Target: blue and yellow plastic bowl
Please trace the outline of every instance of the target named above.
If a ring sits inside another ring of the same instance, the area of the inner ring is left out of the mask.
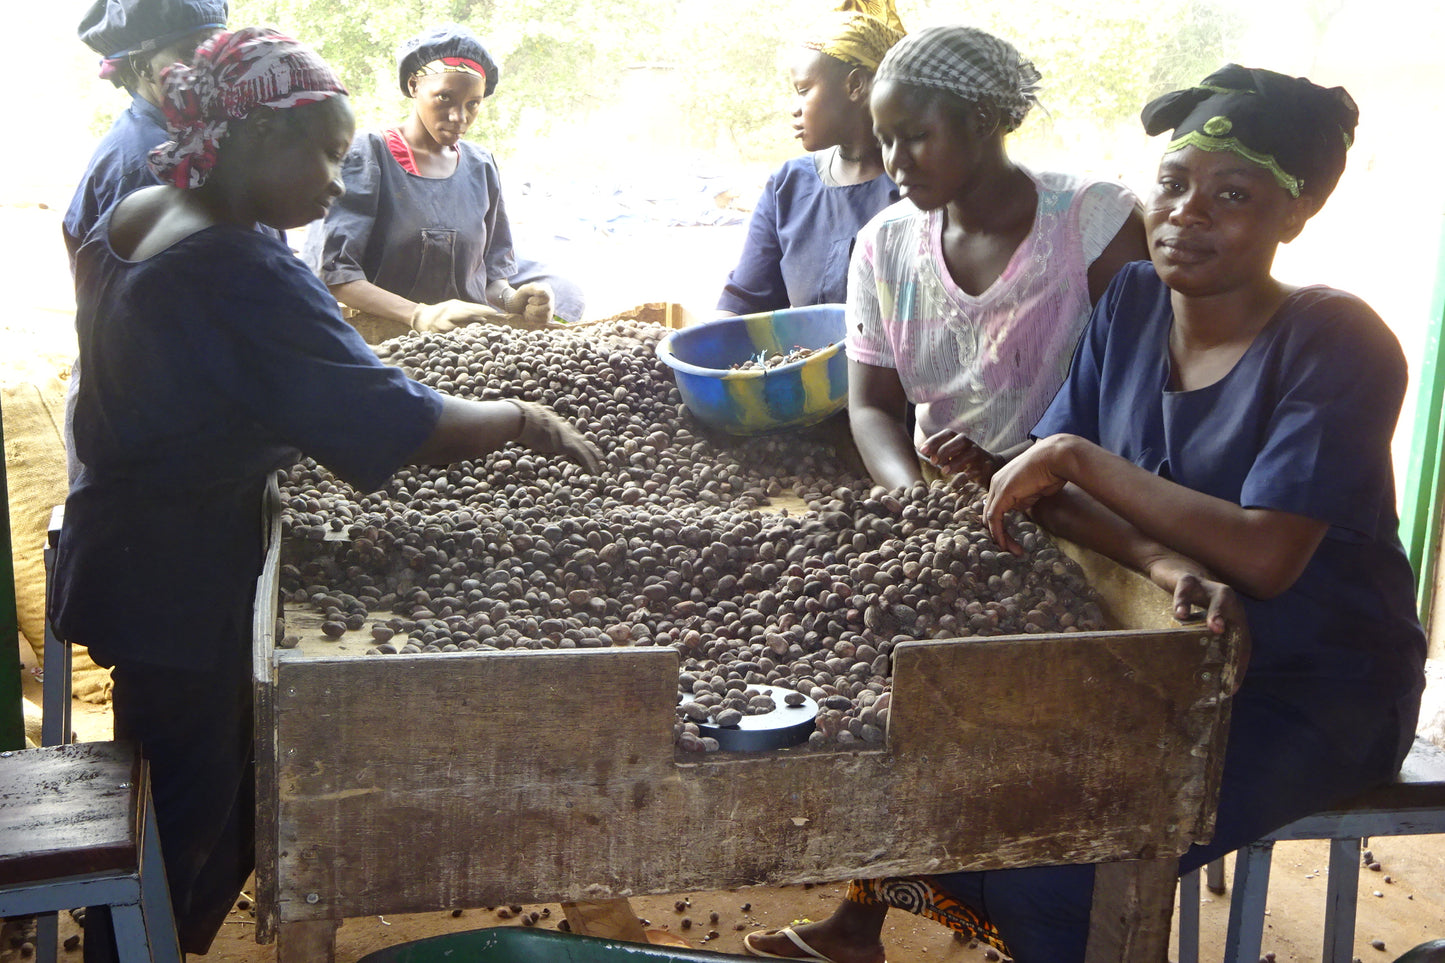
[[[847,400],[847,362],[843,344],[845,334],[844,305],[828,304],[713,320],[681,329],[664,338],[657,347],[657,356],[673,370],[681,396],[694,415],[707,424],[737,435],[759,434],[817,424],[843,408]],[[730,370],[731,366],[775,352],[785,355],[797,347],[813,348],[815,353],[804,359],[767,370]]]

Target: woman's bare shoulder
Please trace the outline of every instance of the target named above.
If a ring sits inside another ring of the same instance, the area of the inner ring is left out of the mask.
[[[110,245],[115,254],[123,259],[135,261],[144,260],[172,246],[187,237],[212,225],[215,221],[192,203],[184,191],[170,186],[156,186],[136,191],[120,201],[111,216],[109,231]]]

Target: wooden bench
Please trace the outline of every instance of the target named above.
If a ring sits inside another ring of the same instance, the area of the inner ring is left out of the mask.
[[[0,752],[0,910],[0,917],[39,914],[52,916],[58,911],[81,906],[110,906],[121,963],[180,963],[181,959],[149,793],[149,767],[129,743],[107,741]],[[54,944],[40,946],[42,962],[55,959]]]
[[[1418,738],[1393,783],[1363,795],[1338,809],[1309,816],[1286,826],[1237,853],[1223,963],[1252,963],[1260,958],[1272,850],[1276,840],[1330,839],[1330,849],[1322,957],[1323,963],[1350,963],[1354,956],[1354,936],[1362,837],[1445,833],[1445,750]],[[1199,874],[1197,870],[1180,879],[1179,963],[1198,963]]]

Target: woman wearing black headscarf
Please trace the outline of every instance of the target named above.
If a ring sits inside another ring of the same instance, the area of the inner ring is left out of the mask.
[[[1252,637],[1252,656],[1234,701],[1215,832],[1210,845],[1193,847],[1180,863],[1184,872],[1390,779],[1411,745],[1422,690],[1425,639],[1416,615],[1413,576],[1398,537],[1390,446],[1406,384],[1406,362],[1396,338],[1371,308],[1353,295],[1321,285],[1292,288],[1270,274],[1276,248],[1296,237],[1333,191],[1343,171],[1359,113],[1346,91],[1271,72],[1228,65],[1193,88],[1163,96],[1143,109],[1146,132],[1172,132],[1145,215],[1153,264],[1134,264],[1117,278],[1096,311],[1059,396],[1033,432],[1040,442],[994,477],[985,513],[995,539],[1010,546],[1007,511],[1026,508],[1050,529],[1103,549],[1173,592],[1180,612],[1201,604],[1214,631],[1223,631],[1236,604]],[[1074,933],[1085,932],[1088,899],[1075,897],[1052,908],[1075,906]]]
[[[1152,262],[1132,263],[1117,275],[1094,310],[1064,385],[1032,433],[1039,441],[994,474],[984,512],[995,541],[1018,551],[1006,527],[1008,512],[1024,509],[1048,529],[1142,571],[1174,596],[1177,615],[1202,607],[1211,631],[1247,627],[1252,640],[1251,658],[1235,696],[1213,840],[1181,858],[1182,873],[1390,779],[1411,745],[1423,684],[1424,636],[1415,612],[1413,576],[1398,538],[1390,447],[1405,387],[1406,361],[1392,332],[1359,298],[1325,286],[1290,287],[1270,275],[1276,248],[1297,236],[1339,181],[1358,115],[1347,93],[1276,73],[1228,65],[1195,87],[1158,98],[1142,111],[1149,134],[1173,130],[1145,216]],[[1094,875],[1090,864],[940,875],[929,882],[968,908],[983,911],[1018,963],[1069,963],[1084,960]],[[774,951],[771,956],[862,963],[881,962],[880,923],[847,906],[848,913],[800,930],[813,953]]]

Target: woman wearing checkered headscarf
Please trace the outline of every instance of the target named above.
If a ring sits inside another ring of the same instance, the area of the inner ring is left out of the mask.
[[[854,246],[847,289],[850,424],[856,445],[875,482],[893,489],[942,473],[967,473],[979,482],[1026,445],[1032,428],[1065,378],[1075,344],[1103,290],[1123,264],[1147,257],[1138,202],[1124,186],[1063,173],[1030,171],[1010,159],[1003,143],[1037,101],[1039,73],[1011,44],[973,27],[926,28],[901,40],[882,58],[872,85],[869,108],[885,168],[905,198],[864,225]],[[992,919],[984,910],[992,905],[973,889],[954,890],[948,878],[909,877],[853,881],[837,910],[827,920],[747,935],[744,946],[754,956],[835,960],[846,952],[883,959],[882,924],[890,906],[925,916],[1004,951],[1008,920]],[[911,435],[906,424],[910,406],[917,422]]]
[[[888,50],[905,35],[892,0],[846,0],[824,16],[799,40],[788,69],[797,95],[792,113],[795,135],[809,155],[789,161],[770,178],[751,218],[744,249],[719,298],[718,309],[721,314],[742,314],[842,301],[846,294],[848,256],[856,233],[876,213],[897,199],[896,187],[884,171],[867,104],[874,72]]]

